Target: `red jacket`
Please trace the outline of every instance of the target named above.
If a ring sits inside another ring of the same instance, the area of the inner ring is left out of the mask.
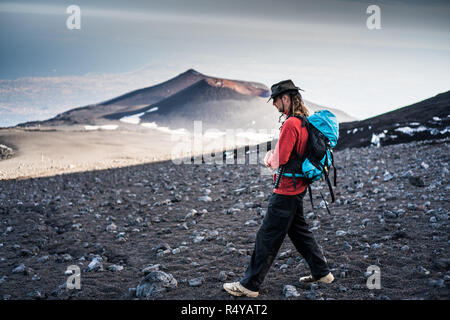
[[[277,169],[281,165],[287,164],[288,160],[294,158],[292,151],[295,147],[296,152],[300,155],[304,154],[308,137],[308,132],[306,127],[302,127],[302,120],[295,117],[289,117],[284,123],[281,129],[280,135],[273,154],[268,161],[268,163],[273,169]],[[294,189],[294,184],[291,177],[282,176],[280,183],[277,189],[273,189],[274,193],[285,195],[295,195],[304,191],[307,186],[306,180],[302,178],[296,178],[296,189]],[[274,182],[276,178],[276,174],[273,175]]]

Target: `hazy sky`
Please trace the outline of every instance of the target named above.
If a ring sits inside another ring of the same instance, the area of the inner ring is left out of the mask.
[[[63,1],[0,1],[0,86],[0,94],[8,95],[9,107],[15,98],[20,100],[22,77],[39,77],[43,87],[50,81],[66,81],[67,77],[78,76],[78,80],[102,74],[122,74],[144,68],[152,74],[145,86],[164,81],[190,68],[211,76],[262,82],[267,85],[289,78],[305,90],[304,97],[316,103],[343,110],[356,117],[365,118],[413,103],[450,89],[450,1],[364,1],[350,0],[300,1],[236,0],[218,1],[214,0],[108,1],[79,0]],[[76,3],[81,9],[81,30],[69,30],[66,26],[66,7]],[[370,4],[377,4],[381,10],[381,30],[369,30],[365,24],[369,14],[365,12]],[[39,100],[39,88],[33,88]],[[74,82],[76,88],[80,82]]]

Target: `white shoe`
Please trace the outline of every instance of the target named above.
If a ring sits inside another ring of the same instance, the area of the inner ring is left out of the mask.
[[[254,298],[258,297],[259,293],[260,292],[254,291],[252,291],[247,289],[240,284],[240,282],[234,282],[232,283],[224,283],[223,286],[224,290],[231,294],[231,295],[238,296],[245,296]]]
[[[334,277],[331,272],[326,275],[327,276],[322,277],[319,279],[314,278],[312,275],[307,276],[299,278],[300,283],[314,283],[318,282],[322,283],[326,283],[328,284],[333,282],[334,281]]]

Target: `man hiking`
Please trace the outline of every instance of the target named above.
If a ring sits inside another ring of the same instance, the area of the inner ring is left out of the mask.
[[[263,223],[257,233],[254,248],[251,259],[244,276],[239,282],[226,283],[222,286],[230,295],[238,296],[257,297],[261,285],[287,234],[298,251],[307,262],[311,271],[311,275],[299,278],[300,283],[310,283],[314,282],[329,283],[333,282],[334,278],[329,269],[325,258],[306,222],[303,215],[303,198],[307,189],[306,179],[281,176],[280,184],[273,191]],[[287,117],[281,128],[278,142],[273,152],[269,151],[265,160],[266,166],[275,169],[286,164],[290,159],[294,159],[296,152],[299,156],[305,153],[308,136],[308,131],[306,127],[301,125],[303,121],[295,116],[308,117],[309,113],[304,104],[298,87],[290,80],[285,80],[273,85],[271,89],[272,93],[269,101],[273,98],[273,105]],[[279,178],[275,174],[273,179]]]

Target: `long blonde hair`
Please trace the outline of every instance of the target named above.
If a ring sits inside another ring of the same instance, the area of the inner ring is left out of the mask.
[[[289,116],[295,116],[295,115],[299,116],[303,116],[307,118],[309,115],[309,111],[305,105],[302,99],[302,98],[298,92],[293,93],[295,94],[289,94],[289,95],[291,99],[291,105],[290,109]],[[283,113],[281,113],[279,118],[279,122],[281,122],[281,118],[285,117],[285,119],[280,127],[281,130],[281,128],[288,116],[287,116]]]
[[[309,111],[305,105],[300,95],[296,94],[292,95],[290,95],[291,99],[291,107],[290,114],[294,116],[298,115],[299,116],[309,117]]]

